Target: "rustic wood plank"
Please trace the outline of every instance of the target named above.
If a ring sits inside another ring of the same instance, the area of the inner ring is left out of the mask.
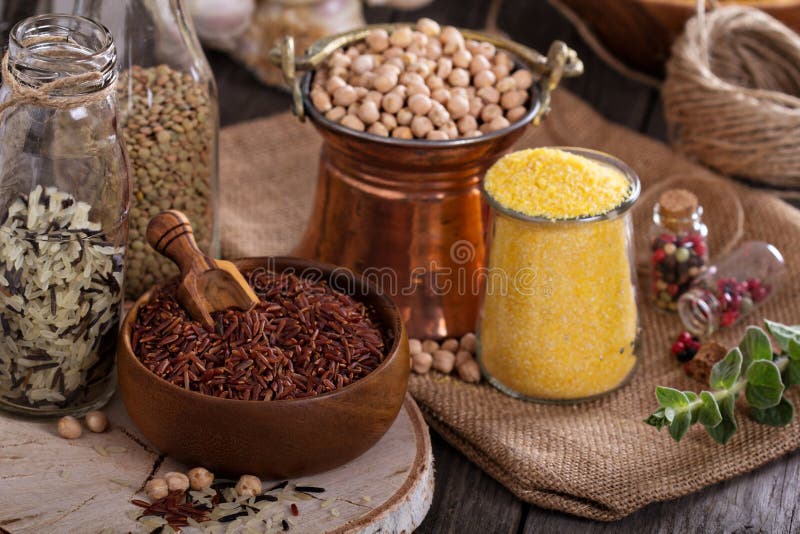
[[[112,427],[100,435],[85,431],[78,440],[65,440],[55,434],[55,423],[17,419],[0,414],[0,528],[16,534],[55,532],[129,532],[142,530],[127,513],[139,511],[129,500],[144,497],[138,492],[152,473],[158,477],[170,471],[186,472],[188,467],[157,453],[133,426],[118,396],[107,409]],[[395,423],[375,446],[358,458],[339,468],[293,481],[280,495],[280,501],[269,505],[269,516],[288,516],[288,501],[295,502],[300,512],[291,531],[298,534],[315,534],[334,531],[344,534],[363,534],[375,532],[410,532],[422,520],[430,506],[433,488],[433,462],[427,427],[416,404],[408,397]],[[312,498],[299,498],[293,490],[295,484],[322,486],[326,492]],[[276,481],[264,481],[264,487],[271,487]]]
[[[435,458],[436,484],[433,503],[425,520],[417,530],[417,534],[474,533],[517,533],[523,509],[522,503],[500,484],[484,473],[436,434],[432,432],[432,442]]]
[[[800,504],[797,481],[800,477],[800,452],[796,452],[784,459],[772,463],[758,470],[673,501],[653,504],[618,522],[603,524],[548,511],[530,506],[522,533],[557,532],[565,534],[589,534],[617,532],[646,532],[651,533],[692,532],[800,532]]]

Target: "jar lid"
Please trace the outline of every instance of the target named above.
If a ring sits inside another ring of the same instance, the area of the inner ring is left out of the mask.
[[[687,219],[692,217],[698,211],[699,203],[697,196],[689,190],[683,189],[670,189],[663,192],[660,196],[658,202],[658,212],[662,217],[670,219]]]

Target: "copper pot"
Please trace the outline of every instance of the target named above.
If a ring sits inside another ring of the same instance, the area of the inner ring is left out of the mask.
[[[560,42],[554,43],[547,58],[521,45],[478,32],[461,30],[469,38],[490,42],[511,52],[520,63],[542,76],[533,88],[527,115],[509,127],[481,137],[446,141],[402,140],[353,131],[327,119],[311,104],[309,93],[314,68],[339,47],[363,39],[370,28],[381,27],[390,30],[396,25],[377,25],[324,39],[310,48],[305,58],[295,58],[292,38],[287,38],[280,51],[272,52],[276,62],[280,60],[294,93],[294,111],[302,120],[308,115],[323,137],[316,196],[311,219],[294,255],[347,267],[366,276],[394,299],[407,323],[409,336],[422,339],[458,336],[474,330],[477,317],[480,280],[485,265],[483,210],[479,184],[487,168],[507,151],[531,123],[536,124],[549,110],[549,96],[562,77],[579,75],[583,67],[573,51]],[[295,69],[308,71],[300,78],[295,77]]]

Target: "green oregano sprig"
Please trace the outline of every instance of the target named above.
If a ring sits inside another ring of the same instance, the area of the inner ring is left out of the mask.
[[[658,386],[655,391],[660,407],[644,421],[658,429],[666,427],[674,440],[679,441],[693,424],[701,423],[714,440],[722,444],[726,443],[736,432],[735,403],[740,393],[744,392],[745,399],[751,408],[751,415],[757,422],[773,426],[786,426],[794,417],[794,407],[783,394],[788,386],[800,384],[800,326],[789,326],[765,320],[765,326],[781,349],[779,354],[773,353],[769,336],[762,328],[750,325],[738,346],[712,367],[709,383],[712,391],[693,392]]]

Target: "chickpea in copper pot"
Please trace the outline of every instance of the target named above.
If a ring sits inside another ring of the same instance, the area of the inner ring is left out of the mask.
[[[382,29],[371,29],[364,40],[334,52],[316,71],[310,96],[312,105],[329,119],[354,130],[401,139],[414,138],[436,140],[472,137],[501,128],[524,117],[527,111],[524,105],[530,97],[533,75],[530,71],[516,67],[510,54],[489,43],[466,38],[453,26],[440,27],[434,20],[422,18],[413,26],[401,26],[389,31]]]

